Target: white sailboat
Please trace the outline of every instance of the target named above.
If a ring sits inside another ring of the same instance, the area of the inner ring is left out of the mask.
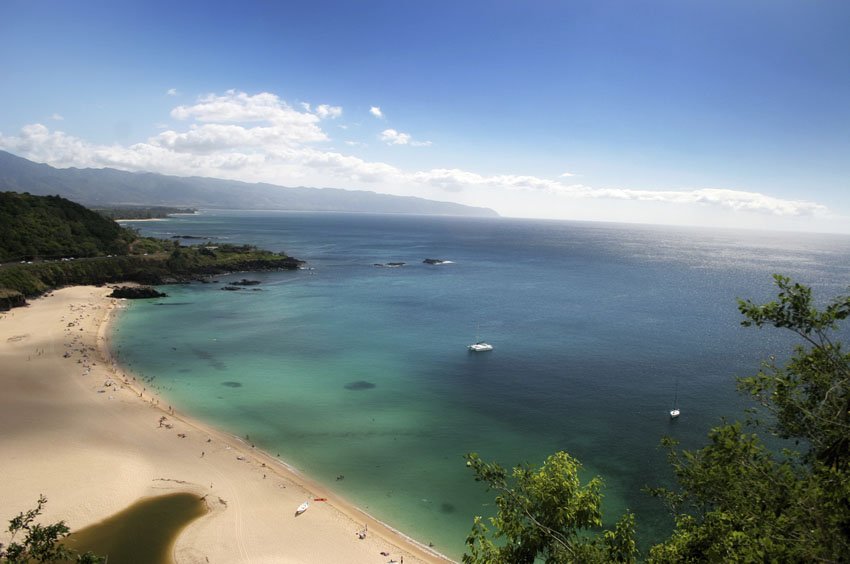
[[[671,419],[674,419],[680,416],[680,411],[678,407],[678,375],[676,378],[675,394],[674,395],[673,409],[669,413]]]
[[[476,336],[476,342],[467,346],[468,350],[472,352],[482,352],[489,351],[493,350],[493,346],[490,344],[480,340],[478,333],[478,330]],[[480,323],[477,329],[480,330]]]

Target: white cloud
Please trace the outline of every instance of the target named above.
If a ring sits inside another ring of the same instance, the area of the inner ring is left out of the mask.
[[[568,172],[564,172],[558,177],[565,178],[576,176],[574,173]]]
[[[356,157],[289,143],[262,145],[256,142],[261,136],[254,131],[227,124],[217,125],[207,124],[184,133],[164,132],[146,143],[137,143],[129,146],[92,144],[58,131],[51,131],[41,123],[24,126],[18,136],[0,136],[0,147],[35,161],[58,167],[109,167],[133,171],[147,171],[186,176],[195,175],[284,184],[298,178],[330,177],[339,181],[366,183],[392,182],[402,177],[402,171],[385,163],[365,161]]]
[[[758,212],[776,216],[793,217],[812,215],[829,211],[825,206],[811,201],[782,199],[755,192],[726,189],[659,190],[597,189],[579,184],[565,184],[561,182],[532,176],[514,175],[483,176],[472,172],[456,169],[433,169],[413,173],[408,176],[414,182],[427,184],[452,192],[457,192],[470,188],[485,188],[518,191],[543,192],[575,199],[603,199],[699,205],[717,207],[736,212]]]
[[[693,204],[715,206],[738,212],[763,212],[778,216],[801,216],[827,211],[826,206],[813,202],[801,200],[786,200],[755,192],[742,191],[727,189],[706,188],[700,189],[677,191],[642,191],[627,189],[603,189],[590,191],[590,197],[632,200],[665,202],[679,204]]]
[[[427,170],[402,170],[388,163],[369,161],[315,145],[329,139],[321,127],[322,119],[341,116],[343,110],[337,106],[301,104],[296,110],[272,93],[248,94],[232,90],[220,95],[210,94],[200,98],[195,104],[176,106],[170,116],[185,123],[171,126],[145,141],[130,145],[103,145],[92,143],[40,124],[28,124],[16,135],[0,135],[0,147],[35,161],[62,167],[112,167],[125,170],[229,178],[243,181],[375,189],[379,191],[434,197],[450,192],[460,201],[509,201],[507,197],[524,198],[526,192],[546,204],[549,215],[558,209],[570,210],[581,201],[615,201],[656,202],[695,209],[708,207],[736,214],[759,213],[771,217],[799,217],[828,214],[827,207],[812,201],[779,198],[757,192],[722,188],[699,188],[675,190],[637,190],[626,188],[596,188],[567,181],[572,173],[565,173],[554,179],[525,175],[486,175],[457,168],[434,168]],[[380,135],[381,140],[392,145],[422,145],[409,134],[386,128]],[[344,141],[347,146],[359,145],[356,140]]]
[[[411,140],[411,136],[405,133],[401,133],[393,129],[385,129],[380,136],[381,140],[388,144],[401,145],[407,145]]]
[[[308,112],[300,112],[294,109],[275,95],[267,92],[252,95],[234,90],[229,90],[223,95],[210,94],[200,97],[194,105],[177,107],[170,113],[173,118],[181,120],[193,119],[202,122],[261,122],[265,121],[277,124],[290,124],[311,125],[316,123],[319,118]]]
[[[171,96],[177,96],[178,94],[178,92],[176,88],[170,88],[166,91],[166,95]]]
[[[316,107],[315,112],[314,112],[310,103],[302,102],[299,104],[307,113],[313,113],[321,119],[325,119],[329,118],[334,119],[340,117],[343,112],[341,107],[337,106],[331,106],[327,104],[322,104]]]
[[[371,106],[369,111],[373,116],[377,118],[381,119],[385,118],[380,107],[375,106]]]
[[[413,140],[410,134],[399,132],[394,129],[387,129],[381,132],[380,139],[389,145],[400,145],[423,146],[430,146],[432,142],[428,141],[422,142]]]
[[[239,125],[227,124],[204,124],[199,126],[193,124],[188,131],[178,132],[171,130],[165,131],[150,139],[149,143],[179,152],[196,153],[206,153],[251,147],[260,148],[282,143],[300,143],[325,139],[321,137],[309,139],[302,137],[301,132],[278,127],[259,127],[247,128]]]
[[[316,107],[316,114],[322,119],[330,118],[333,119],[340,117],[342,114],[342,108],[338,106],[332,106],[325,104],[323,104]]]
[[[209,127],[192,125],[189,131],[181,133],[170,131],[160,134],[154,144],[169,144],[176,149],[188,150],[191,144],[198,143],[204,151],[211,147],[256,146],[265,143],[285,142],[294,143],[308,143],[328,140],[327,136],[318,125],[320,117],[308,111],[302,112],[296,110],[273,94],[267,93],[252,95],[230,89],[222,96],[211,94],[200,98],[196,104],[188,106],[182,105],[172,110],[171,116],[182,121],[191,119],[211,126]],[[328,116],[341,114],[341,108],[320,105],[322,113]],[[227,124],[243,124],[265,122],[265,126],[251,127],[240,125],[225,126]],[[213,143],[211,137],[218,138]]]
[[[50,118],[51,119],[55,121],[63,121],[64,119],[65,118],[61,115],[57,113],[55,113],[51,115]]]

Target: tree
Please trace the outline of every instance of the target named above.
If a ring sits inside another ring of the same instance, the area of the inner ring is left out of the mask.
[[[62,521],[44,526],[34,522],[40,514],[47,500],[42,494],[38,499],[36,508],[22,513],[10,520],[8,531],[12,535],[9,545],[5,547],[0,543],[0,562],[12,564],[27,564],[31,562],[42,562],[75,561],[79,563],[94,564],[105,562],[105,560],[90,553],[75,556],[75,552],[60,542],[70,535],[70,528]],[[24,534],[23,542],[16,542],[15,538],[20,533]]]
[[[708,445],[694,451],[678,451],[674,440],[664,439],[677,485],[676,489],[656,488],[648,491],[666,503],[676,523],[672,536],[649,549],[649,562],[850,562],[850,359],[834,336],[840,331],[839,322],[850,316],[850,297],[837,297],[820,310],[815,305],[810,288],[776,274],[777,300],[762,304],[739,299],[743,327],[774,327],[792,331],[801,341],[784,365],[771,358],[755,376],[738,379],[739,390],[748,394],[771,416],[767,423],[755,418],[747,423],[724,423],[708,432]],[[601,526],[600,501],[601,480],[596,477],[583,487],[578,480],[579,463],[562,451],[550,457],[539,470],[520,465],[510,474],[498,464],[482,462],[476,454],[467,455],[467,465],[497,493],[498,514],[490,520],[493,532],[476,516],[463,559],[464,563],[599,562],[633,561],[636,557],[633,515],[624,514],[613,531],[591,532]],[[795,449],[765,445],[758,431],[774,435]]]
[[[748,393],[776,417],[771,430],[782,438],[804,440],[809,448],[805,455],[806,460],[846,470],[850,461],[850,355],[843,354],[841,343],[833,340],[832,336],[838,329],[838,322],[847,318],[850,313],[850,296],[836,298],[821,311],[813,306],[811,288],[793,282],[788,278],[777,275],[773,277],[779,289],[779,300],[760,305],[739,299],[739,309],[746,318],[742,323],[745,327],[770,325],[790,330],[800,337],[803,343],[795,348],[794,354],[785,366],[777,366],[774,359],[764,365],[756,376],[739,380],[739,388]]]
[[[528,466],[516,466],[509,477],[506,469],[495,463],[486,463],[475,453],[466,455],[467,465],[474,471],[476,481],[485,481],[490,489],[500,492],[496,498],[497,515],[489,519],[494,531],[491,535],[481,516],[475,517],[472,530],[466,541],[468,551],[463,557],[463,563],[514,564],[529,564],[541,559],[548,564],[571,562],[634,562],[637,553],[634,537],[634,516],[630,513],[625,514],[611,531],[607,530],[595,535],[588,531],[601,528],[602,518],[600,509],[602,480],[597,476],[582,487],[578,475],[581,464],[565,452],[559,452],[548,457],[541,468],[535,469]]]
[[[739,379],[739,389],[749,394],[774,417],[768,425],[754,419],[752,426],[794,443],[803,452],[787,449],[778,452],[765,446],[757,434],[744,433],[741,423],[720,425],[709,433],[710,444],[694,452],[676,452],[674,441],[666,441],[679,489],[675,491],[659,488],[651,491],[666,501],[675,517],[676,527],[672,537],[650,549],[650,562],[716,561],[841,562],[850,556],[850,458],[848,448],[850,437],[850,357],[842,353],[841,344],[833,339],[839,322],[850,315],[850,297],[838,297],[821,310],[814,306],[811,289],[777,274],[778,300],[759,305],[740,299],[739,306],[746,327],[772,326],[792,331],[802,340],[783,367],[772,357],[755,376]]]

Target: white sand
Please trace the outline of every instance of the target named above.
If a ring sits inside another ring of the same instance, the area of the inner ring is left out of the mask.
[[[169,411],[167,403],[136,387],[132,376],[115,369],[106,353],[107,319],[121,301],[107,298],[108,288],[74,287],[61,290],[0,315],[0,527],[4,532],[10,518],[22,511],[34,507],[40,493],[49,498],[41,523],[64,519],[73,530],[88,526],[118,512],[143,497],[183,491],[205,495],[210,512],[186,527],[173,548],[177,563],[291,562],[344,563],[381,563],[404,558],[405,563],[447,561],[369,517],[334,494],[236,438]],[[300,517],[294,517],[295,508],[309,498],[311,507]],[[368,525],[368,535],[361,541],[356,533]],[[8,534],[0,531],[0,542],[8,541]],[[158,424],[163,415],[170,428]]]

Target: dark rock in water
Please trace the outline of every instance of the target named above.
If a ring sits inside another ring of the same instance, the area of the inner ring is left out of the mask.
[[[221,290],[230,291],[238,291],[242,290],[242,288],[237,286],[234,286],[228,285],[223,287],[222,286]]]
[[[372,389],[376,387],[376,384],[367,381],[362,380],[356,381],[345,384],[345,388],[349,390],[356,390],[354,391],[361,390]]]
[[[440,506],[440,511],[444,513],[453,513],[456,511],[456,507],[452,504],[451,503],[443,502]]]
[[[261,282],[257,280],[242,279],[242,280],[235,282],[230,282],[230,285],[237,286],[252,286],[261,284]]]
[[[138,299],[156,298],[167,297],[167,294],[160,292],[149,286],[136,286],[132,287],[124,286],[119,287],[113,287],[113,291],[109,297],[115,298]]]
[[[387,262],[386,265],[388,267],[400,267],[405,265],[407,263],[403,262]]]
[[[174,235],[170,238],[175,239],[209,239],[216,239],[216,237],[201,236],[185,235]]]
[[[443,264],[447,261],[444,259],[439,259],[427,258],[423,260],[423,263],[433,265],[438,265]]]
[[[239,382],[233,381],[224,381],[226,382],[222,382],[222,385],[233,388],[238,388],[243,386],[243,384]]]
[[[263,289],[261,288],[252,288],[251,290],[256,292],[261,291],[263,291]]]

